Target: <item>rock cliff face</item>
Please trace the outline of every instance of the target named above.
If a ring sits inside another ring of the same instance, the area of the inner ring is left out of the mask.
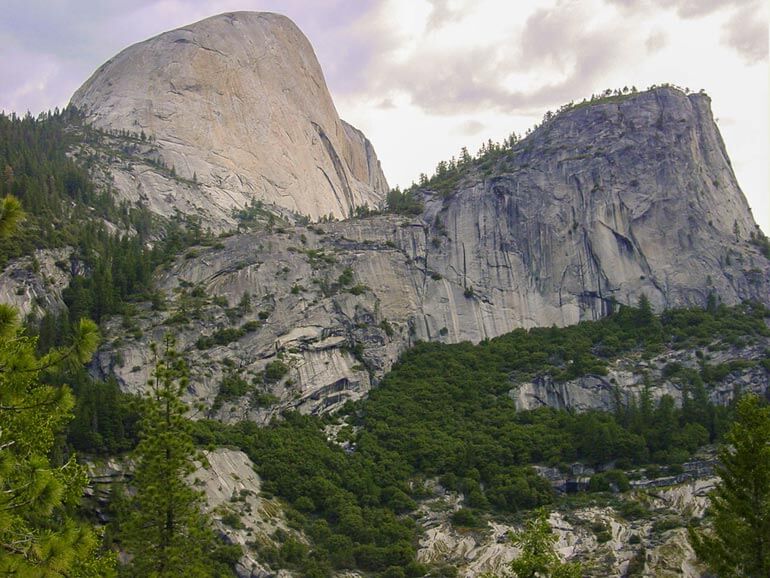
[[[247,578],[278,575],[283,578],[292,575],[283,570],[273,574],[258,552],[259,547],[281,547],[275,536],[290,536],[304,544],[308,539],[289,525],[280,501],[276,498],[267,498],[261,494],[261,480],[254,470],[254,463],[242,451],[220,448],[215,450],[203,452],[203,463],[190,477],[193,486],[202,491],[204,498],[204,511],[211,517],[216,531],[230,543],[239,545],[244,553],[235,568],[237,576]]]
[[[614,102],[594,104],[563,113],[532,134],[492,167],[471,170],[447,197],[424,190],[425,212],[421,217],[380,216],[309,227],[275,226],[222,239],[220,245],[188,253],[157,278],[169,301],[169,311],[140,314],[141,338],[126,337],[119,323],[110,334],[121,337],[118,346],[106,348],[99,356],[100,373],[115,373],[126,389],[139,390],[147,380],[148,341],[173,328],[181,346],[193,350],[199,338],[253,321],[259,326],[224,344],[218,343],[191,357],[198,368],[192,397],[212,404],[224,376],[233,367],[256,376],[276,359],[287,365],[289,371],[281,380],[263,386],[279,399],[270,409],[233,400],[218,409],[220,418],[266,419],[286,407],[320,413],[362,396],[404,350],[416,340],[479,341],[522,327],[564,325],[603,316],[612,300],[633,305],[641,294],[647,295],[657,308],[704,304],[712,291],[729,305],[744,299],[770,300],[770,263],[749,240],[755,224],[731,169],[705,97],[663,88]],[[533,383],[514,393],[523,407],[554,396],[565,406],[580,406],[585,395],[589,405],[609,403],[611,388],[606,384],[567,384],[569,391]],[[252,303],[250,312],[232,313],[245,294]],[[190,315],[190,296],[196,292],[209,300],[198,298],[195,315]],[[618,376],[615,382],[639,386],[639,378]]]
[[[214,230],[229,220],[233,208],[241,208],[255,198],[316,219],[328,214],[345,219],[356,205],[378,205],[388,188],[372,145],[359,131],[339,119],[311,45],[298,28],[286,17],[269,13],[236,12],[216,16],[163,34],[125,49],[98,69],[72,97],[71,103],[86,113],[87,120],[102,129],[144,133],[159,148],[160,160],[189,186],[199,189],[199,195],[181,194],[179,202],[150,204],[170,215],[175,210],[201,216]],[[143,196],[177,196],[156,171],[142,170],[119,174],[114,183],[118,193],[134,201]]]
[[[559,115],[521,142],[508,157],[486,171],[469,176],[449,198],[429,201],[427,220],[433,224],[431,235],[441,241],[427,253],[428,266],[448,268],[450,277],[473,289],[483,303],[479,337],[497,333],[501,317],[517,326],[567,324],[604,315],[609,301],[634,302],[644,292],[658,309],[703,302],[711,290],[728,303],[752,297],[767,301],[769,293],[768,262],[746,243],[757,227],[735,178],[705,95],[688,95],[667,87],[613,101],[580,106]],[[442,225],[437,236],[435,222]]]
[[[710,401],[718,405],[728,405],[737,391],[762,395],[770,389],[770,373],[760,364],[770,347],[770,338],[757,338],[756,343],[739,347],[731,346],[725,343],[716,343],[711,346],[705,360],[702,350],[685,349],[668,351],[649,360],[622,358],[610,367],[606,376],[591,375],[563,382],[556,382],[548,376],[541,376],[531,382],[517,384],[510,391],[511,398],[515,401],[517,409],[528,410],[545,407],[575,411],[597,409],[610,412],[616,409],[618,402],[627,403],[634,398],[638,399],[649,383],[653,384],[648,391],[655,401],[666,395],[671,396],[677,404],[681,404],[685,388],[681,379],[666,376],[665,368],[671,364],[677,364],[690,369],[698,370],[704,363],[730,369],[719,383],[709,385],[708,393]]]
[[[0,302],[14,307],[22,318],[32,315],[40,318],[47,312],[58,312],[65,307],[61,292],[68,286],[73,275],[82,273],[81,263],[72,258],[72,251],[67,248],[62,249],[38,249],[32,255],[11,261],[0,273]]]

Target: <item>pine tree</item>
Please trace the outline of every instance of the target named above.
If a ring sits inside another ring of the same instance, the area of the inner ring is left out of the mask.
[[[514,544],[521,549],[520,555],[510,563],[509,567],[514,578],[534,578],[538,577],[557,578],[579,578],[582,574],[581,564],[561,562],[554,549],[554,544],[557,539],[548,522],[548,515],[546,510],[541,508],[536,511],[534,517],[527,521],[525,530],[514,535],[513,540]]]
[[[770,575],[770,407],[761,407],[757,396],[749,395],[738,401],[736,420],[726,437],[726,444],[719,449],[718,456],[721,465],[717,471],[721,480],[711,495],[711,513],[713,521],[713,530],[698,531],[690,529],[690,539],[697,555],[713,572],[722,577],[764,578]]]
[[[182,357],[175,351],[173,339],[167,336],[161,350],[155,346],[156,366],[141,426],[141,440],[135,451],[136,465],[133,483],[136,493],[131,505],[129,516],[123,527],[122,539],[133,559],[128,571],[130,575],[140,577],[208,577],[217,575],[210,554],[216,546],[214,537],[201,510],[202,495],[189,485],[187,478],[194,470],[195,448],[185,414],[187,409],[181,397],[188,383],[186,365]]]
[[[98,554],[99,541],[94,531],[71,513],[81,498],[88,481],[85,469],[72,457],[64,464],[51,463],[50,456],[57,437],[71,418],[70,411],[75,403],[68,388],[45,385],[40,381],[44,372],[67,363],[83,363],[90,358],[98,343],[98,330],[92,322],[84,320],[79,323],[70,346],[51,350],[39,359],[36,354],[36,340],[25,335],[13,308],[0,303],[0,574],[21,577],[93,577],[114,575],[114,558]],[[23,214],[19,202],[7,196],[0,204],[0,238],[10,236]]]
[[[52,350],[40,359],[35,354],[36,340],[25,335],[16,320],[15,310],[0,304],[0,575],[27,576],[108,576],[114,573],[110,557],[100,558],[98,554],[99,540],[91,528],[77,519],[71,512],[81,499],[88,481],[85,469],[72,457],[62,465],[52,463],[49,457],[59,435],[71,417],[70,411],[75,403],[68,388],[41,384],[41,374],[45,371],[71,361],[83,362],[88,359],[95,348],[97,335],[95,324],[86,321],[80,322],[74,342],[69,347]]]

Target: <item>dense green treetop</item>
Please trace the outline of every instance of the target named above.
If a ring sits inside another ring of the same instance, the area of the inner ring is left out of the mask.
[[[757,396],[746,396],[738,403],[736,419],[718,453],[720,464],[718,472],[721,479],[711,495],[709,514],[713,527],[704,531],[691,530],[690,537],[697,555],[718,576],[728,578],[733,577],[758,578],[770,576],[770,406],[761,406]]]

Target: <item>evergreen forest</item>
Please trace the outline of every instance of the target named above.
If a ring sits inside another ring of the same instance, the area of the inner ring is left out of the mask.
[[[227,425],[215,420],[186,418],[190,409],[181,402],[188,380],[184,352],[177,352],[171,339],[157,346],[150,393],[142,398],[123,393],[114,380],[98,381],[87,368],[98,341],[98,324],[118,314],[129,317],[136,303],[166,306],[153,284],[153,272],[190,247],[217,241],[193,219],[160,220],[145,208],[116,203],[107,185],[93,182],[87,154],[76,159],[70,152],[76,143],[97,143],[106,136],[84,124],[78,112],[70,109],[32,117],[0,116],[0,267],[26,256],[34,269],[38,249],[69,248],[68,258],[57,264],[73,278],[63,293],[65,309],[20,320],[12,308],[0,307],[0,541],[0,573],[23,576],[232,576],[242,550],[219,537],[202,511],[202,495],[185,483],[203,449],[238,448],[250,457],[263,481],[262,496],[281,500],[290,528],[308,540],[286,532],[271,544],[255,544],[260,561],[314,578],[349,569],[390,578],[457,575],[455,569],[418,562],[420,505],[440,491],[458,494],[462,506],[452,517],[453,525],[473,531],[493,518],[521,523],[535,514],[531,535],[518,536],[523,545],[543,531],[541,508],[567,508],[584,500],[617,501],[646,472],[682,473],[682,465],[704,448],[736,440],[733,426],[741,391],[728,406],[712,403],[709,393],[731,373],[753,368],[770,373],[770,351],[764,349],[759,359],[712,364],[710,354],[723,348],[752,346],[769,337],[770,310],[757,302],[726,307],[713,294],[705,308],[672,309],[656,315],[646,297],[632,306],[616,304],[608,317],[568,327],[522,329],[476,344],[419,343],[405,353],[367,397],[331,415],[310,416],[288,411],[265,427],[246,421]],[[548,408],[516,410],[515,390],[534,380],[562,383],[588,376],[606,376],[611,365],[624,358],[648,363],[662,351],[696,350],[698,367],[670,362],[661,373],[681,390],[681,404],[668,394],[655,399],[652,373],[639,395],[625,396],[618,388],[608,409],[581,412]],[[90,482],[87,464],[110,457],[135,464],[133,478],[113,485],[107,516],[96,519],[93,506],[82,499]],[[593,469],[586,491],[580,495],[559,494],[537,468],[566,471],[577,462]],[[414,190],[392,192],[388,199],[392,212],[412,215],[422,210]],[[477,159],[464,155],[459,164],[483,164],[517,143],[515,135],[503,147],[486,144]],[[447,189],[456,175],[458,164],[452,162],[424,183]],[[200,351],[231,338],[219,334],[196,345]],[[128,143],[143,135],[122,135]],[[629,507],[627,516],[645,515]]]

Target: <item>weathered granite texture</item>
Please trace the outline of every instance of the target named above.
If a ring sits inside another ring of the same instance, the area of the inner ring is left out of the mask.
[[[69,247],[58,249],[41,249],[28,256],[13,260],[0,271],[0,303],[14,306],[22,319],[31,315],[41,319],[46,312],[57,312],[65,307],[62,297],[62,291],[68,286],[72,276],[83,272],[82,263],[72,258],[72,251]]]
[[[291,368],[284,380],[269,387],[281,401],[270,410],[222,406],[220,418],[265,420],[287,406],[314,413],[330,410],[362,395],[415,340],[478,341],[521,327],[564,325],[603,316],[612,300],[633,305],[645,293],[657,308],[704,304],[710,291],[729,304],[748,298],[770,302],[770,263],[748,239],[755,225],[727,159],[705,97],[662,88],[616,102],[595,104],[562,113],[528,137],[486,172],[474,168],[447,197],[424,190],[425,213],[417,218],[386,215],[324,224],[320,227],[276,226],[223,238],[218,245],[189,252],[157,276],[170,310],[146,315],[138,341],[117,326],[107,334],[122,339],[99,355],[100,373],[115,373],[126,389],[139,390],[147,379],[148,341],[172,329],[184,348],[226,326],[257,320],[257,308],[269,312],[260,327],[232,343],[190,356],[200,369],[191,396],[211,404],[230,362],[241,371],[257,374],[279,357]],[[608,405],[613,391],[609,379],[592,384],[588,378],[579,384],[534,384],[517,392],[523,407],[552,398],[563,406]],[[208,304],[200,317],[181,324],[169,324],[185,306],[183,296],[194,289],[226,305]],[[251,297],[255,310],[234,322],[225,315],[226,307],[234,308],[245,293]],[[618,375],[615,382],[639,388],[641,377]],[[350,268],[348,283],[338,280]]]
[[[672,397],[677,405],[681,405],[685,389],[681,379],[677,377],[666,377],[664,370],[669,364],[677,364],[697,371],[704,365],[713,366],[728,365],[732,362],[745,362],[746,367],[737,367],[728,373],[718,384],[708,384],[707,389],[710,401],[719,405],[727,405],[733,400],[736,392],[762,395],[770,389],[770,374],[761,364],[770,348],[770,338],[757,338],[756,343],[739,347],[731,346],[725,343],[715,343],[707,349],[688,349],[667,351],[649,360],[626,356],[616,361],[609,368],[606,376],[590,375],[563,382],[554,381],[549,375],[539,376],[534,380],[516,384],[510,391],[511,398],[515,401],[517,409],[528,410],[544,407],[580,411],[595,409],[613,412],[619,404],[627,404],[634,398],[638,399],[649,385],[649,395],[656,401],[665,395]]]
[[[378,205],[388,188],[372,145],[362,133],[339,119],[311,45],[301,31],[287,18],[273,13],[236,12],[219,15],[160,35],[127,48],[100,67],[73,96],[70,103],[85,112],[87,121],[104,130],[125,130],[151,138],[160,150],[160,160],[200,192],[194,197],[180,185],[180,202],[170,202],[170,215],[175,208],[186,214],[196,214],[214,228],[236,208],[241,208],[256,198],[316,219],[326,215],[345,219],[356,205]],[[134,201],[139,194],[177,196],[160,171],[145,170],[118,170],[114,184],[117,193]]]
[[[624,494],[622,500],[641,504],[651,512],[649,518],[625,519],[615,507],[583,506],[564,512],[553,512],[548,520],[557,538],[554,548],[561,559],[584,564],[584,576],[625,576],[633,563],[639,575],[647,577],[672,576],[701,577],[704,568],[699,564],[689,543],[685,526],[693,519],[702,519],[708,503],[708,493],[714,488],[715,478],[693,480],[683,484],[663,487],[649,492],[637,491]],[[481,529],[458,528],[451,523],[450,515],[460,507],[459,496],[448,494],[423,502],[418,512],[420,526],[425,529],[419,544],[418,559],[427,563],[447,565],[458,569],[458,576],[470,578],[489,572],[499,575],[507,575],[509,562],[520,554],[520,550],[510,541],[510,534],[523,529],[508,522],[491,520]]]
[[[491,168],[471,174],[449,198],[428,200],[426,218],[431,224],[430,236],[439,242],[426,247],[426,265],[473,289],[481,303],[478,338],[499,333],[501,324],[513,326],[567,324],[604,315],[611,298],[623,303],[634,302],[644,292],[658,309],[704,302],[710,290],[729,303],[749,298],[770,300],[770,265],[748,241],[757,227],[735,177],[705,95],[687,95],[672,88],[660,88],[616,101],[583,106],[558,115],[520,143],[511,154]]]

